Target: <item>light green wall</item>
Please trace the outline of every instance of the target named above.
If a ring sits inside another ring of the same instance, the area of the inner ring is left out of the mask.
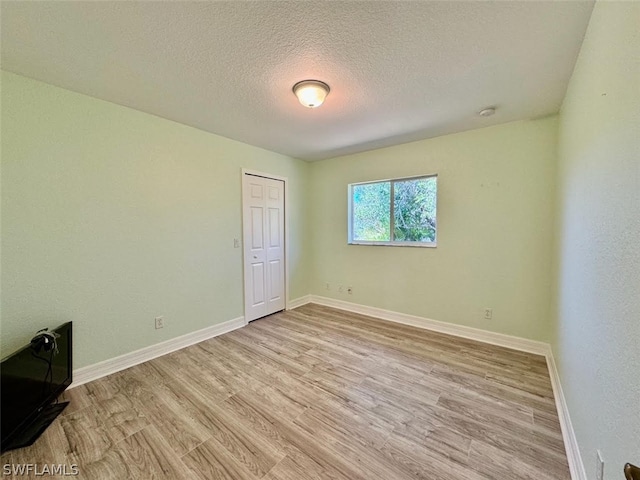
[[[290,177],[290,243],[289,270],[292,299],[308,294],[304,244],[309,164],[139,112],[4,72],[2,78],[2,294],[1,344],[3,356],[26,342],[37,329],[74,320],[75,368],[81,367],[243,315],[241,249],[233,249],[233,238],[241,238],[241,166]],[[156,316],[165,315],[165,329],[155,331],[153,324]]]
[[[557,117],[549,117],[541,120],[517,122],[337,158],[312,164],[311,177],[312,270],[310,284],[312,293],[357,303],[527,338],[549,341],[550,274],[556,146]],[[347,187],[349,183],[414,175],[438,173],[438,248],[391,247],[347,245]],[[353,285],[354,295],[337,293],[337,284]],[[483,320],[484,307],[493,308],[493,320]],[[331,291],[325,289],[325,282],[331,283]]]
[[[2,72],[1,251],[0,347],[3,355],[25,342],[35,330],[70,320],[75,321],[76,369],[242,315],[241,251],[232,247],[241,232],[240,170],[241,166],[290,177],[290,298],[310,293],[552,343],[588,477],[594,479],[595,449],[603,450],[607,479],[619,478],[623,461],[640,462],[640,373],[640,253],[640,57],[640,4],[598,2],[560,116],[502,125],[309,164],[129,109]],[[438,245],[436,249],[347,246],[347,183],[431,173],[439,174]],[[354,286],[353,296],[337,293],[337,284]],[[166,327],[156,332],[152,320],[164,314]],[[494,320],[482,319],[483,307],[494,308]]]
[[[560,115],[557,248],[556,254],[557,290],[554,309],[556,316],[554,352],[574,428],[589,479],[595,479],[596,449],[602,449],[605,462],[605,479],[623,479],[622,468],[627,460],[640,466],[640,2],[596,2],[586,35]]]

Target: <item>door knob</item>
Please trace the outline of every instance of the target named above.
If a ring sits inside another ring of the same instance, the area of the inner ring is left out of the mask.
[[[254,255],[253,258],[256,259],[259,257],[256,255]]]

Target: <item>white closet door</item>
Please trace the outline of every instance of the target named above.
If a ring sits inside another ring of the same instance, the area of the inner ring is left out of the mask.
[[[245,304],[245,320],[250,321],[285,309],[284,230],[284,181],[244,174],[243,183],[244,284]]]

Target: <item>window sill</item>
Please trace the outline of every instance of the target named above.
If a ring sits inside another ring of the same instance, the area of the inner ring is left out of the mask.
[[[428,243],[412,242],[372,242],[356,241],[348,242],[348,245],[373,246],[381,246],[402,247],[425,248],[437,248],[437,242]]]

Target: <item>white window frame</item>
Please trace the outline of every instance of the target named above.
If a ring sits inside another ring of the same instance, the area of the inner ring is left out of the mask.
[[[394,183],[411,180],[416,180],[428,178],[436,178],[437,181],[438,174],[428,174],[424,175],[386,179],[354,183],[348,184],[348,245],[355,245],[384,246],[407,247],[430,248],[437,247],[438,228],[437,227],[438,193],[436,190],[436,237],[434,241],[430,242],[384,241],[366,241],[353,239],[353,187],[363,185],[390,182],[390,234],[393,238],[395,228],[394,201]],[[439,190],[439,182],[437,182],[437,187]]]

